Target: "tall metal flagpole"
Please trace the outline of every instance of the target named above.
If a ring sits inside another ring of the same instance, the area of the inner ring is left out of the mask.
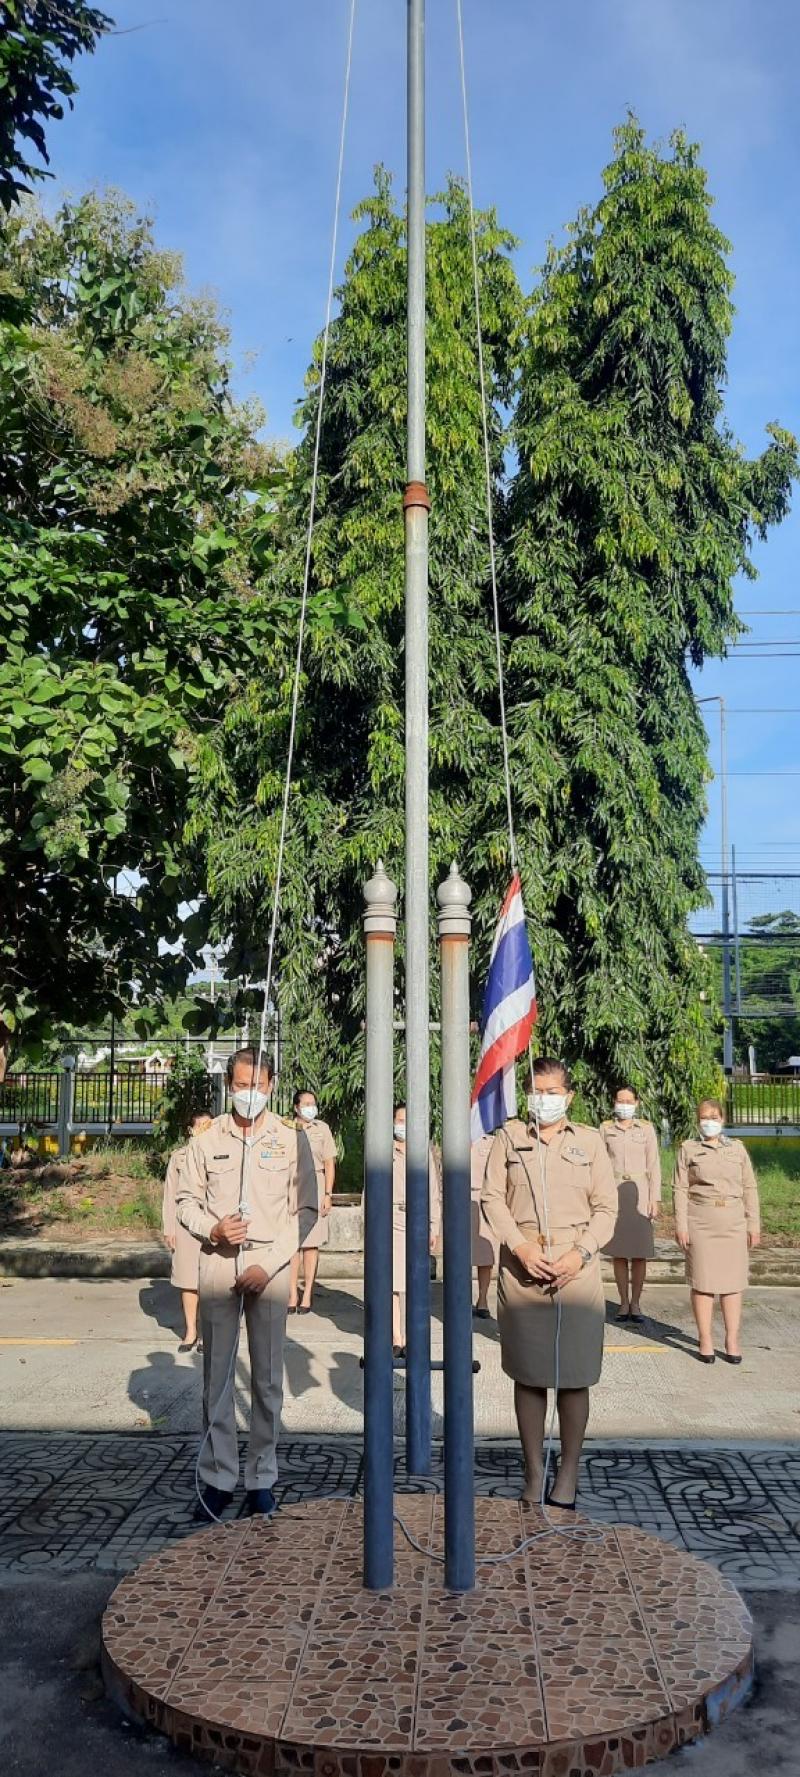
[[[406,1071],[407,1424],[406,1453],[410,1473],[429,1474],[431,1454],[429,1207],[428,1162],[430,1131],[429,1082],[429,869],[428,846],[428,515],[430,504],[426,488],[425,363],[426,283],[425,188],[425,0],[407,0],[408,206],[407,374],[408,378],[407,485],[404,500],[405,530],[405,667],[406,826],[405,913]]]

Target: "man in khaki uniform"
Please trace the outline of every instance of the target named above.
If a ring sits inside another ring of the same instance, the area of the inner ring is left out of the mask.
[[[714,1364],[713,1321],[714,1296],[720,1296],[725,1331],[725,1360],[734,1365],[741,1364],[740,1330],[743,1296],[749,1280],[749,1251],[760,1244],[760,1212],[758,1186],[750,1157],[742,1141],[725,1136],[722,1105],[715,1099],[704,1099],[698,1106],[699,1137],[685,1141],[679,1149],[673,1183],[676,1238],[686,1257],[686,1271],[698,1334],[700,1362]]]
[[[251,1375],[251,1429],[245,1475],[248,1512],[269,1514],[275,1507],[273,1488],[277,1475],[276,1451],[283,1391],[283,1356],[290,1262],[316,1216],[316,1178],[309,1143],[267,1109],[272,1083],[272,1068],[249,1048],[230,1057],[227,1070],[233,1108],[189,1144],[182,1166],[177,1194],[177,1219],[200,1242],[199,1295],[204,1337],[204,1437],[199,1464],[204,1504],[199,1514],[216,1520],[234,1495],[239,1469],[235,1413],[234,1375],[242,1308],[247,1322]]]
[[[481,1204],[486,1221],[501,1245],[498,1290],[498,1322],[503,1370],[514,1380],[515,1406],[525,1461],[524,1500],[539,1502],[544,1482],[543,1448],[549,1386],[557,1389],[561,1452],[558,1475],[547,1502],[574,1509],[581,1452],[589,1414],[589,1387],[599,1379],[603,1353],[605,1302],[598,1252],[612,1234],[618,1205],[611,1166],[600,1131],[572,1122],[567,1115],[573,1095],[568,1069],[560,1060],[542,1057],[535,1059],[528,1123],[512,1118],[495,1134],[485,1171]]]
[[[293,1256],[290,1269],[290,1289],[289,1312],[310,1313],[320,1247],[328,1243],[337,1154],[335,1139],[329,1126],[319,1115],[316,1096],[312,1091],[299,1089],[294,1096],[295,1127],[306,1135],[314,1161],[317,1183],[317,1219],[298,1253]],[[303,1270],[303,1301],[298,1305],[297,1294],[301,1265]]]
[[[620,1298],[619,1321],[642,1322],[641,1297],[646,1277],[647,1261],[655,1255],[653,1225],[659,1214],[661,1198],[661,1172],[658,1139],[653,1124],[640,1118],[637,1093],[630,1086],[619,1086],[614,1095],[614,1118],[602,1122],[601,1131],[611,1161],[618,1194],[618,1212],[613,1237],[603,1250],[613,1261],[615,1279]]]

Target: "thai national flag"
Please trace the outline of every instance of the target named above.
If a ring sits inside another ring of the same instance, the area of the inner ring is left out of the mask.
[[[527,1050],[537,1010],[533,963],[527,934],[519,875],[515,873],[504,901],[494,940],[484,998],[481,1029],[481,1051],[472,1094],[471,1131],[473,1143],[496,1129],[517,1111],[515,1059]]]

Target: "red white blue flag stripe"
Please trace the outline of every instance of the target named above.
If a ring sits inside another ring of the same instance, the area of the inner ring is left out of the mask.
[[[481,1027],[481,1050],[471,1100],[471,1133],[473,1142],[496,1129],[509,1117],[517,1115],[515,1059],[527,1050],[537,1010],[534,970],[526,926],[519,874],[515,873],[504,900],[494,940],[484,997]]]

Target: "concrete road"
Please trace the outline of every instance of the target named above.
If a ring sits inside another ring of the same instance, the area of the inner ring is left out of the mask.
[[[177,1353],[179,1312],[176,1294],[166,1281],[14,1280],[0,1284],[0,1426],[14,1430],[142,1429],[193,1432],[200,1424],[201,1358]],[[608,1324],[603,1378],[593,1393],[590,1433],[598,1438],[792,1440],[800,1434],[800,1288],[753,1288],[747,1299],[744,1332],[745,1363],[737,1370],[719,1359],[713,1369],[698,1365],[686,1291],[674,1286],[653,1286],[646,1302],[653,1316],[640,1331]],[[359,1433],[362,1420],[362,1317],[360,1281],[320,1286],[315,1314],[290,1318],[286,1365],[285,1432],[327,1435]],[[511,1385],[502,1373],[496,1326],[476,1322],[474,1349],[482,1368],[476,1379],[476,1426],[479,1436],[504,1437],[515,1435]],[[244,1337],[236,1381],[243,1419],[248,1396],[247,1351]],[[441,1288],[434,1286],[434,1353],[441,1355]],[[397,1431],[403,1428],[404,1382],[398,1372],[395,1393]],[[434,1376],[435,1432],[441,1432],[442,1380]]]

